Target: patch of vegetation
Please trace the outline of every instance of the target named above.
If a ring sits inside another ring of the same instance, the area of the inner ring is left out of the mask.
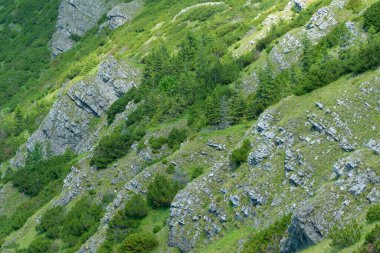
[[[365,11],[363,15],[364,19],[364,25],[369,31],[369,29],[373,29],[374,31],[379,32],[380,30],[380,4],[379,2],[375,2]]]
[[[244,140],[243,145],[239,148],[234,150],[231,155],[230,157],[230,161],[234,168],[238,167],[243,163],[247,161],[248,155],[251,149],[251,144],[249,140]]]
[[[139,240],[144,240],[144,238],[138,238],[141,234],[139,233],[142,219],[146,217],[149,213],[149,207],[145,198],[141,195],[138,194],[133,196],[125,205],[124,210],[120,210],[111,220],[109,224],[109,228],[107,232],[107,237],[105,243],[100,247],[99,252],[112,252],[115,247],[119,249],[127,247],[130,251],[133,247],[137,247],[133,250],[138,250],[141,246],[137,245],[141,242],[137,242]],[[132,241],[125,242],[126,238],[133,235],[136,240],[136,246]],[[130,252],[128,251],[122,251],[125,252]]]
[[[137,253],[149,252],[150,251],[157,247],[159,243],[155,235],[151,233],[144,232],[140,232],[138,233],[132,234],[126,237],[126,238],[121,244],[117,252],[122,253],[126,252]]]
[[[332,240],[330,244],[333,247],[338,249],[342,249],[350,246],[356,243],[360,240],[362,233],[362,226],[358,225],[358,223],[356,222],[352,222],[342,227],[338,227],[336,224],[330,231],[328,237]]]
[[[364,5],[361,0],[349,0],[346,6],[347,9],[351,10],[355,13],[359,13],[360,11],[364,6]]]
[[[163,145],[167,144],[169,148],[175,150],[179,149],[181,143],[183,143],[187,138],[187,130],[185,129],[181,129],[173,128],[169,133],[168,137],[162,137],[164,136],[156,137],[151,137],[149,140],[151,147],[155,150],[161,149]]]
[[[112,124],[117,114],[118,114],[124,111],[129,102],[134,101],[135,103],[139,103],[141,101],[141,97],[139,97],[139,93],[138,93],[136,88],[132,87],[129,91],[111,105],[109,109],[108,109],[106,113],[107,115],[107,121],[109,125]]]
[[[253,234],[245,244],[243,251],[245,253],[270,252],[280,252],[280,241],[285,234],[288,226],[290,225],[291,219],[291,215],[285,215],[280,220],[275,222],[267,228]]]
[[[376,204],[371,206],[370,207],[367,213],[366,218],[367,222],[372,223],[378,221],[380,221],[380,204]]]
[[[1,49],[0,52],[0,91],[0,106],[2,106],[10,100],[17,93],[22,89],[27,90],[36,86],[36,81],[44,70],[50,66],[51,54],[48,45],[54,31],[58,12],[60,0],[48,0],[34,1],[23,0],[19,1],[4,1],[0,10],[0,25],[1,23],[0,38]]]
[[[19,185],[19,190],[27,192],[31,194],[31,198],[19,207],[18,211],[9,216],[0,216],[0,240],[12,232],[20,228],[24,225],[28,218],[48,202],[61,191],[64,179],[70,171],[74,157],[72,153],[68,152],[64,155],[55,157],[49,160],[41,161],[41,156],[36,152],[30,156],[26,166],[15,172],[10,172],[6,175],[5,180],[14,180],[21,183]],[[29,173],[37,177],[36,179],[31,178]],[[30,168],[34,168],[35,172],[29,172]],[[41,171],[46,169],[48,173]],[[31,182],[35,183],[37,185],[32,185]],[[28,178],[30,182],[25,182]]]
[[[91,165],[95,166],[99,169],[105,169],[110,164],[116,160],[122,157],[128,153],[133,143],[140,141],[145,134],[145,129],[137,129],[133,127],[129,127],[125,133],[120,129],[118,129],[110,135],[103,137],[97,146],[94,151],[94,155],[91,160]]]
[[[64,217],[64,208],[61,206],[56,206],[46,211],[42,217],[41,216],[40,223],[36,226],[36,230],[40,233],[45,233],[45,236],[50,239],[55,239],[59,238],[60,234],[60,227],[58,227],[62,224]]]
[[[361,246],[359,250],[355,251],[355,253],[375,253],[380,251],[380,225],[377,225],[366,235],[364,243]]]
[[[179,189],[179,185],[160,174],[159,174],[155,176],[154,180],[150,183],[148,187],[147,198],[150,205],[155,208],[165,207],[169,207],[171,203]]]
[[[47,243],[51,244],[53,240],[58,239],[62,240],[65,244],[66,250],[73,251],[77,250],[88,238],[96,232],[99,225],[100,219],[103,212],[103,208],[95,203],[88,197],[84,197],[77,202],[69,212],[65,215],[64,208],[59,206],[51,208],[45,212],[41,219],[41,223],[35,228],[39,233],[44,234],[46,239],[42,240]],[[34,240],[28,250],[30,251],[34,242]],[[38,237],[35,241],[39,239],[44,237]],[[41,251],[44,252],[52,252],[50,251]]]
[[[282,79],[282,87],[297,87],[288,91],[283,89],[285,94],[294,93],[297,95],[303,95],[337,80],[344,75],[349,74],[358,74],[375,68],[380,65],[380,33],[369,36],[368,43],[364,43],[359,47],[353,47],[347,50],[342,50],[337,58],[328,54],[327,50],[336,43],[344,43],[346,40],[346,30],[343,26],[338,26],[324,39],[320,41],[317,45],[312,46],[308,40],[304,40],[304,53],[299,66],[293,66],[291,73],[287,72],[282,73],[282,78],[279,76],[274,79],[270,77],[260,77],[264,82],[262,89],[267,92],[262,96],[264,101],[258,102],[259,98],[256,93],[255,103],[259,105],[256,107],[260,109],[260,105],[266,106],[278,101],[278,93],[274,93],[273,91],[281,88],[278,81]],[[262,109],[257,112],[262,112]]]
[[[10,180],[17,189],[21,192],[33,197],[38,195],[45,187],[49,182],[53,181],[58,180],[65,176],[70,172],[70,168],[67,164],[75,157],[72,152],[69,151],[64,154],[65,155],[53,157],[48,160],[42,160],[39,158],[30,158],[25,167],[14,172],[9,176]],[[37,146],[35,152],[40,152]]]
[[[42,237],[39,237],[32,241],[32,242],[28,248],[26,249],[17,250],[17,253],[40,253],[53,252],[51,248],[52,244],[52,241],[46,238]]]
[[[145,198],[140,195],[135,195],[126,203],[125,208],[125,216],[129,218],[138,219],[140,219],[146,217],[148,214],[148,206],[146,201]]]
[[[193,180],[197,178],[201,175],[203,174],[204,170],[204,168],[200,166],[193,166],[189,169],[190,173],[190,177],[192,181]]]

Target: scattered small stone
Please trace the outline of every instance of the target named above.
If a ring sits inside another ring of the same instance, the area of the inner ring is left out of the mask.
[[[315,103],[316,107],[317,107],[321,110],[325,109],[324,108],[324,105],[322,103],[318,102]]]
[[[213,141],[214,140],[210,140],[207,142],[207,146],[211,147],[219,151],[227,149],[226,148],[224,144],[220,144]]]
[[[238,207],[239,205],[240,207],[240,197],[236,195],[234,195],[230,197],[230,200],[234,208]]]
[[[292,185],[296,186],[299,186],[303,184],[302,179],[299,178],[296,174],[292,174],[290,178],[289,177],[289,181]]]
[[[354,149],[353,144],[352,146],[346,138],[343,138],[339,145],[344,151],[349,152],[353,151]]]

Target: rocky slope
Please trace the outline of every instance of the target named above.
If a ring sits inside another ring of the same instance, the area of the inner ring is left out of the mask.
[[[171,129],[185,127],[188,121],[182,118],[148,129],[142,141],[143,147],[133,144],[129,153],[102,171],[90,165],[93,150],[102,137],[110,135],[138,106],[131,101],[110,126],[106,124],[106,112],[109,107],[133,87],[140,86],[143,71],[129,58],[127,62],[107,52],[98,66],[85,76],[80,76],[64,83],[57,93],[52,107],[40,126],[19,149],[15,157],[8,162],[14,171],[24,166],[27,156],[37,148],[41,148],[45,158],[63,154],[69,148],[78,155],[78,159],[65,179],[61,193],[28,219],[24,226],[4,239],[1,252],[16,252],[16,248],[27,248],[37,235],[35,229],[45,210],[55,206],[63,206],[69,208],[84,195],[91,193],[94,202],[101,200],[106,194],[114,194],[115,198],[106,207],[98,228],[77,252],[97,252],[105,240],[110,221],[132,196],[137,193],[145,195],[149,184],[157,174],[165,174],[169,163],[176,169],[176,176],[181,177],[180,172],[188,172],[193,165],[204,168],[203,174],[188,183],[175,197],[170,207],[169,216],[162,230],[157,233],[161,245],[155,252],[203,252],[238,230],[243,235],[229,244],[237,252],[241,252],[248,237],[246,231],[250,228],[265,228],[286,214],[293,214],[286,236],[281,239],[280,251],[284,253],[300,251],[325,239],[334,224],[355,220],[365,212],[371,204],[380,202],[380,69],[369,71],[357,76],[345,76],[327,86],[302,96],[290,96],[264,111],[257,120],[215,131],[196,132],[173,153],[165,146],[158,150],[154,149],[149,141],[151,137],[167,136]],[[365,31],[345,14],[345,1],[335,0],[328,5],[319,8],[306,25],[291,30],[279,39],[271,49],[245,70],[238,86],[246,93],[253,93],[260,84],[256,72],[264,65],[269,65],[274,69],[273,76],[278,75],[299,61],[303,53],[303,40],[306,36],[314,45],[340,23],[344,23],[350,33],[346,48],[366,40]],[[54,57],[71,49],[75,43],[74,36],[82,36],[93,27],[114,30],[133,20],[145,6],[141,0],[126,3],[98,0],[85,1],[77,0],[65,0],[61,3],[57,29],[52,39],[52,53]],[[244,140],[249,140],[252,146],[247,161],[238,168],[231,167],[230,158],[232,151],[241,146]],[[150,38],[143,43],[144,47],[136,55],[145,53],[146,47],[160,35],[165,37],[170,29],[160,31],[160,22],[149,31]],[[206,6],[217,6],[226,4],[221,2],[191,4],[172,16],[171,23],[185,13]],[[0,190],[0,201],[10,204],[13,197],[10,182]],[[279,13],[289,13],[294,6],[304,9],[310,3],[301,1],[289,1]],[[107,20],[99,26],[98,22],[105,13]],[[271,29],[265,29],[260,31],[261,37]],[[278,13],[270,17],[264,20],[264,25]],[[241,41],[249,39],[252,34],[247,34]],[[4,172],[8,163],[1,165]],[[0,216],[5,212],[0,205]],[[245,5],[253,5],[250,0]]]
[[[129,3],[123,3],[117,4],[117,0],[68,0],[66,1],[62,1],[59,8],[59,14],[55,32],[51,41],[52,55],[54,57],[58,56],[58,55],[71,49],[79,38],[83,36],[92,28],[96,26],[103,15],[107,15],[106,25],[113,29],[117,28],[126,22],[131,20],[144,3],[140,0],[133,1]]]

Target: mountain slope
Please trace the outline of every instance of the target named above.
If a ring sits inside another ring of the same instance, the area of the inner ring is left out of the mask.
[[[1,157],[0,208],[0,243],[2,252],[123,252],[140,248],[155,252],[257,252],[259,246],[263,252],[298,252],[318,243],[308,251],[339,250],[329,246],[329,232],[355,221],[364,225],[366,211],[379,202],[380,144],[380,72],[379,68],[380,28],[375,19],[368,18],[379,12],[378,3],[355,1],[237,1],[209,2],[192,0],[175,2],[167,0],[155,1],[62,1],[55,34],[51,34],[54,60],[37,78],[38,88],[34,93],[17,94],[4,104],[19,104],[14,110],[2,109],[0,116],[0,148],[8,152]],[[374,225],[366,225],[366,234]]]

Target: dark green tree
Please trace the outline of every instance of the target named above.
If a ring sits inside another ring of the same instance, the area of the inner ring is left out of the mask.
[[[380,2],[376,1],[378,2],[373,3],[365,12],[363,15],[364,19],[364,26],[368,29],[372,28],[375,29],[376,32],[380,31]]]
[[[147,196],[148,200],[152,207],[156,208],[163,207],[169,207],[176,194],[178,190],[178,186],[166,177],[160,174],[156,175],[153,181],[149,184],[148,189]]]
[[[146,217],[148,214],[148,206],[146,201],[144,197],[138,194],[137,194],[133,196],[132,196],[130,200],[126,203],[125,208],[125,216],[129,218],[138,219],[140,219]]]

